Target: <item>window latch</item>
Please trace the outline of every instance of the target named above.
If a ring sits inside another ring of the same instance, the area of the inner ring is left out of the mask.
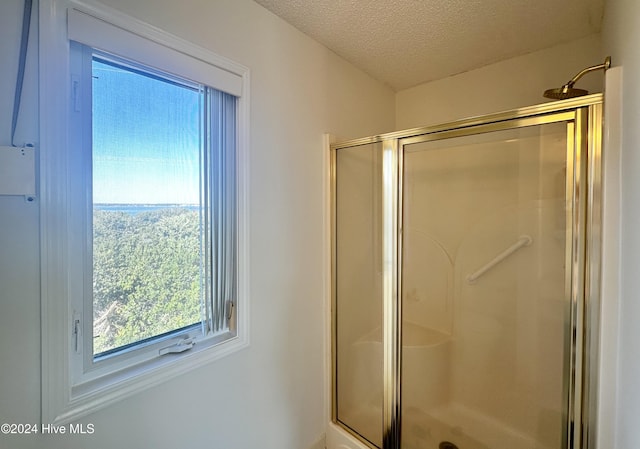
[[[163,355],[173,353],[180,353],[192,349],[195,344],[195,338],[186,338],[181,340],[177,343],[163,348],[159,349],[159,355]]]
[[[228,302],[227,300],[226,314],[226,318],[228,322],[232,320],[234,309],[234,302],[229,300]]]
[[[72,333],[74,341],[74,351],[79,354],[80,352],[80,342],[81,322],[79,313],[74,311],[73,316],[72,329]]]

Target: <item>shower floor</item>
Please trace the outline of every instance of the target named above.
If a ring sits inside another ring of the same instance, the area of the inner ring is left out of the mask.
[[[453,402],[443,406],[425,411],[415,407],[406,408],[403,412],[402,421],[402,449],[439,449],[439,445],[443,442],[451,442],[460,449],[552,449],[536,440],[476,411],[462,405]],[[380,447],[381,432],[379,427],[382,414],[380,407],[364,407],[343,416],[343,422]],[[329,445],[327,449],[335,449]]]
[[[451,421],[444,420],[445,416],[435,416],[431,413],[427,413],[417,408],[412,408],[405,409],[403,414],[402,443],[402,449],[439,449],[441,442],[448,442],[452,443],[460,449],[493,449],[472,437],[459,420]]]

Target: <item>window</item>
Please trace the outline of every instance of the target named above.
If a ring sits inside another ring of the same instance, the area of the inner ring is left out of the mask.
[[[66,99],[68,113],[57,116],[46,100],[55,101],[55,94],[44,95],[43,116],[52,127],[42,131],[42,141],[57,149],[43,157],[42,171],[43,251],[43,422],[66,422],[126,395],[220,357],[248,345],[246,286],[246,169],[243,156],[246,124],[247,70],[199,48],[106,10],[84,9],[75,2],[71,8],[65,1],[43,0],[55,3],[69,18],[65,36],[55,35],[48,55],[66,56],[68,69],[52,72],[52,79],[67,80],[70,87]],[[52,128],[68,130],[63,140]],[[68,369],[59,359],[68,359]],[[68,299],[64,305],[57,297]]]
[[[84,249],[90,265],[84,271],[87,284],[79,309],[92,318],[83,323],[84,334],[75,329],[78,351],[89,351],[93,356],[85,370],[94,369],[100,362],[138,351],[150,356],[188,350],[196,339],[206,336],[224,339],[233,337],[235,264],[235,190],[235,97],[206,86],[175,77],[74,43],[72,55],[87,60],[75,65],[82,68],[76,79],[86,79],[91,88],[75,93],[87,97],[92,107],[72,112],[79,116],[91,110],[91,129],[81,129],[75,134],[88,136],[78,140],[79,156],[91,177],[89,201],[77,205],[92,212],[86,223],[88,247]],[[80,119],[71,123],[86,125],[89,121]]]

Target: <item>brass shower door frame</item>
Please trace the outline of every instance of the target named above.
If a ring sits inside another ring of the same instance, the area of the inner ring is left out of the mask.
[[[331,277],[332,421],[370,447],[376,447],[339,420],[337,408],[337,295],[336,188],[337,184],[336,169],[337,152],[342,149],[371,144],[382,144],[382,185],[383,345],[383,449],[401,449],[401,438],[402,300],[402,268],[403,154],[406,146],[417,143],[559,122],[567,123],[566,230],[565,266],[570,267],[565,274],[566,323],[565,364],[563,383],[566,387],[564,412],[565,424],[562,449],[593,449],[595,445],[595,432],[599,322],[602,215],[602,160],[601,155],[602,93],[554,102],[427,127],[417,128],[338,143],[330,145],[331,159]]]

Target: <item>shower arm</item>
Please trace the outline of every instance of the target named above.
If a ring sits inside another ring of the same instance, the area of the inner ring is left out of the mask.
[[[568,88],[572,88],[574,85],[581,77],[590,72],[603,69],[606,70],[610,68],[611,64],[611,58],[607,57],[604,63],[586,68],[581,71],[573,77],[570,81],[566,83],[563,87]]]

